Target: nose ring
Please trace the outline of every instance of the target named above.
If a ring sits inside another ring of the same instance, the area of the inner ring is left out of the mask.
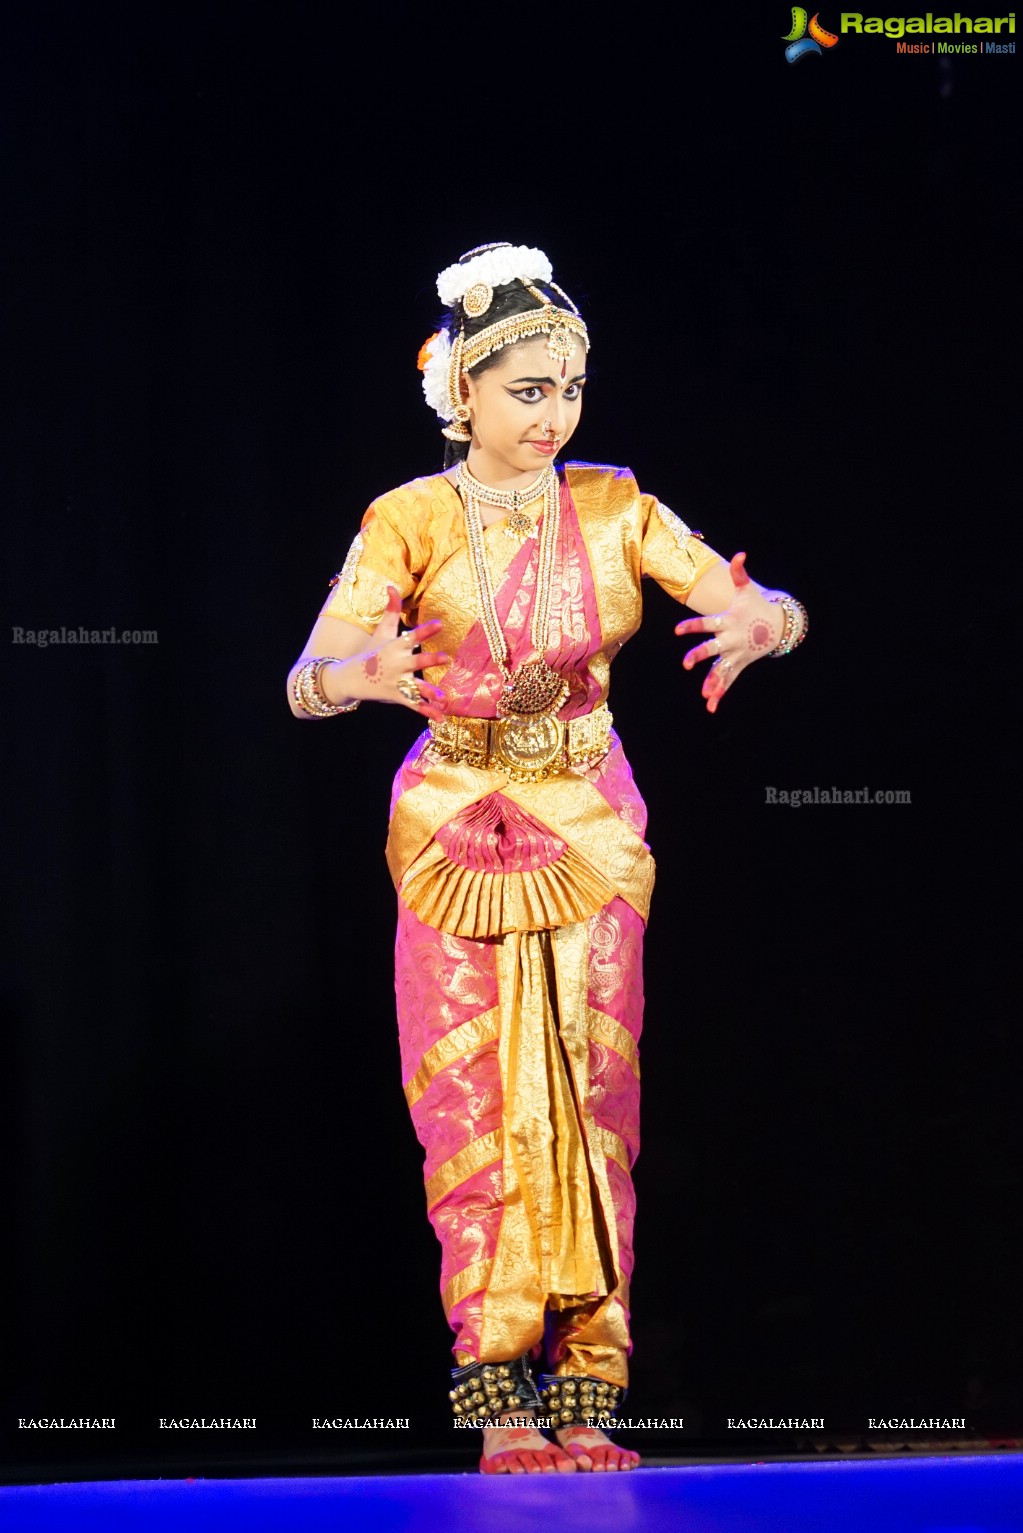
[[[558,435],[552,423],[549,419],[545,419],[542,424],[542,431],[544,436],[548,438],[554,438]]]

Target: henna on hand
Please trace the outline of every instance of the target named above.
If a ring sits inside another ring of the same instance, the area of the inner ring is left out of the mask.
[[[771,595],[750,577],[745,567],[746,553],[738,552],[728,563],[734,590],[733,600],[723,612],[690,618],[676,625],[675,632],[679,636],[691,633],[712,633],[713,637],[687,652],[682,661],[683,669],[690,670],[698,663],[716,654],[718,658],[706,676],[701,690],[709,712],[715,713],[722,697],[748,664],[774,651],[778,641],[778,623],[773,605],[766,613],[763,604],[771,602]]]

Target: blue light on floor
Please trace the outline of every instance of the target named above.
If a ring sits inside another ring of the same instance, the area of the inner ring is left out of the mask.
[[[595,1528],[673,1533],[1023,1533],[1023,1454],[721,1465],[642,1469],[631,1473],[488,1477],[476,1474],[338,1478],[97,1482],[0,1488],[0,1528],[5,1533],[283,1533],[373,1529],[373,1533],[434,1533],[439,1528],[471,1528],[474,1533],[531,1533],[548,1521],[556,1533],[592,1533]]]

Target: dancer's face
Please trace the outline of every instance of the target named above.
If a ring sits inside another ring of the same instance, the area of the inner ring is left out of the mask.
[[[466,377],[473,438],[470,454],[472,471],[485,482],[494,484],[520,474],[534,477],[553,456],[552,443],[559,452],[575,432],[580,419],[586,355],[582,342],[578,340],[569,358],[553,362],[547,352],[547,335],[541,335],[504,349],[498,362],[476,378]]]

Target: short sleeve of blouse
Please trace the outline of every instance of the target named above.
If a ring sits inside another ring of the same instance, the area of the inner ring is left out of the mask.
[[[653,495],[640,495],[642,533],[641,574],[652,578],[679,602],[685,602],[698,580],[713,563],[720,562],[719,556],[705,545],[691,530],[684,521]]]
[[[417,584],[421,554],[415,524],[400,493],[396,491],[373,502],[363,517],[360,529],[350,547],[342,566],[330,583],[331,590],[319,614],[340,618],[371,632],[376,628],[386,608],[388,585],[396,586],[402,601],[403,613],[407,614],[408,604]]]

